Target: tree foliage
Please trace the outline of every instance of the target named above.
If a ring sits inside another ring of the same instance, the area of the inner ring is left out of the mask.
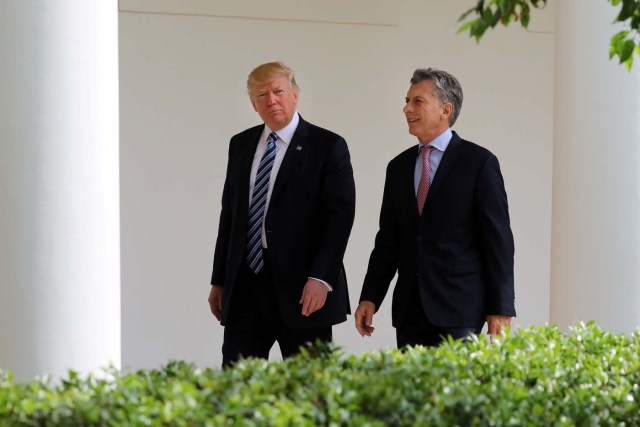
[[[521,24],[525,29],[529,25],[532,8],[544,9],[548,0],[478,0],[477,4],[464,13],[459,19],[460,22],[465,21],[458,29],[458,33],[469,31],[469,36],[479,41],[487,30],[494,27],[500,23],[505,26],[515,21]],[[622,6],[613,23],[621,25],[625,28],[611,37],[609,58],[617,57],[620,63],[630,70],[633,64],[634,56],[640,56],[640,0],[606,0],[614,6]]]

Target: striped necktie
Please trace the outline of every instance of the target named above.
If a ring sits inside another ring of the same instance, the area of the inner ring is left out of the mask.
[[[422,160],[422,172],[421,177],[418,188],[417,195],[417,205],[420,216],[423,210],[424,205],[429,191],[430,185],[430,166],[429,159],[431,151],[435,148],[431,146],[422,146],[421,150]]]
[[[256,175],[249,212],[249,218],[247,238],[247,259],[249,266],[253,272],[257,274],[262,268],[264,264],[262,249],[262,227],[265,214],[266,203],[269,186],[270,177],[276,154],[276,142],[278,137],[275,132],[271,132],[267,139],[267,148],[260,162]]]

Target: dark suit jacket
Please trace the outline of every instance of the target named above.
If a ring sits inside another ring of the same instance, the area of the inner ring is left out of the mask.
[[[371,256],[360,299],[372,301],[378,310],[397,271],[398,275],[392,302],[392,322],[395,327],[403,326],[412,289],[417,280],[423,308],[430,321],[439,327],[473,327],[482,325],[487,314],[515,315],[513,270],[514,244],[509,219],[506,193],[497,158],[487,150],[471,142],[463,140],[453,131],[453,136],[436,172],[423,209],[423,214],[419,217],[414,184],[414,170],[418,151],[415,146],[405,151],[391,161],[388,166],[380,218],[380,227]]]
[[[277,175],[265,220],[265,229],[280,314],[287,325],[298,328],[328,326],[345,321],[350,310],[346,278],[343,266],[343,258],[354,219],[355,207],[355,187],[347,144],[341,136],[304,121],[302,117],[286,152]],[[255,152],[264,124],[249,129],[231,138],[227,170],[222,199],[222,208],[215,251],[211,283],[224,287],[221,324],[227,324],[232,299],[242,299],[244,295],[234,293],[238,271],[246,256],[246,237],[248,220],[250,173]],[[320,279],[332,285],[333,291],[328,293],[325,306],[308,317],[302,316],[299,302],[305,283],[309,277]]]

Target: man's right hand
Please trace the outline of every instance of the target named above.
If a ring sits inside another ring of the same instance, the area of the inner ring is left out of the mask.
[[[216,318],[219,322],[221,320],[222,308],[222,300],[224,287],[216,285],[212,285],[208,299],[209,304],[211,312]]]
[[[372,322],[373,315],[375,311],[375,304],[370,301],[361,301],[358,306],[354,316],[355,318],[356,327],[358,331],[362,337],[367,336],[371,336],[375,328],[371,326]]]

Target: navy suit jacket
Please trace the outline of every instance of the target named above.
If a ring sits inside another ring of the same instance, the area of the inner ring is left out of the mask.
[[[265,219],[265,227],[278,304],[278,309],[286,325],[297,328],[329,326],[345,321],[350,311],[346,277],[343,265],[343,258],[355,215],[355,186],[348,148],[344,139],[338,135],[309,123],[301,118],[277,174]],[[221,324],[227,324],[232,299],[242,299],[244,295],[234,293],[239,269],[246,257],[246,238],[248,221],[250,174],[255,151],[264,127],[260,125],[231,137],[226,178],[223,191],[221,212],[213,265],[211,283],[224,287]],[[333,287],[323,308],[307,317],[301,315],[300,300],[304,286],[309,277],[323,280]]]
[[[424,312],[432,323],[441,327],[474,327],[482,325],[489,314],[515,316],[513,267],[514,245],[510,224],[506,193],[497,158],[487,150],[471,142],[463,140],[454,131],[452,138],[444,154],[427,196],[422,215],[418,214],[414,183],[414,169],[418,151],[415,146],[398,155],[388,165],[380,218],[380,226],[371,255],[360,299],[372,301],[378,310],[387,292],[392,278],[398,273],[392,304],[392,322],[395,327],[403,327],[413,288],[417,282]]]

